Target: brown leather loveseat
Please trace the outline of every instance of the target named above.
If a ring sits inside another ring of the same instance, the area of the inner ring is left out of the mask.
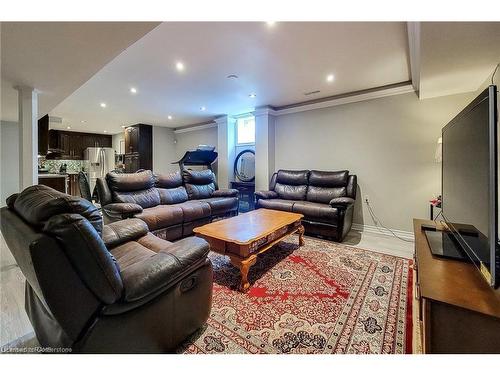
[[[207,257],[209,246],[204,240],[194,237],[171,243],[152,235],[143,221],[136,219],[129,219],[104,226],[99,210],[86,200],[64,194],[43,185],[36,185],[8,198],[8,207],[0,208],[1,231],[9,248],[26,278],[25,291],[25,308],[40,344],[44,347],[67,348],[75,352],[112,353],[145,353],[174,351],[186,338],[205,323],[211,310],[212,286],[212,266]]]
[[[350,175],[348,170],[331,172],[312,170],[280,170],[272,176],[269,187],[269,191],[259,191],[255,192],[257,208],[266,208],[300,213],[304,215],[302,222],[307,233],[323,236],[341,242],[345,237],[351,228],[352,224],[354,204],[356,196],[357,180],[356,175]]]
[[[108,173],[105,180],[97,179],[97,187],[105,221],[110,222],[132,217],[139,218],[147,224],[149,231],[161,238],[169,240],[174,240],[191,235],[194,228],[210,222],[216,217],[225,217],[237,215],[238,209],[238,191],[234,189],[217,189],[215,176],[211,170],[194,171],[188,170],[164,175],[155,175],[149,170],[137,173]]]

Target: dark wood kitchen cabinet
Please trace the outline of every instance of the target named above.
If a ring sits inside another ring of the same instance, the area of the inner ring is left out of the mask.
[[[112,136],[99,134],[89,133],[64,131],[51,129],[49,132],[49,148],[61,150],[61,154],[57,159],[74,160],[83,160],[85,149],[89,147],[112,147]]]
[[[125,156],[124,160],[125,164],[125,171],[128,173],[134,173],[139,169],[152,170],[152,151],[153,147],[152,142],[152,125],[138,124],[136,125],[130,126],[125,129]]]
[[[49,144],[48,134],[49,132],[49,116],[48,114],[44,116],[39,120],[38,121],[38,155],[46,155],[48,150]]]

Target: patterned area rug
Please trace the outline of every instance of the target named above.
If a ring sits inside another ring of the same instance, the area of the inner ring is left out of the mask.
[[[231,265],[228,258],[214,253],[209,253],[214,269],[214,286],[212,311],[206,326],[193,335],[179,351],[186,353],[398,353],[411,353],[412,333],[412,261],[406,259],[307,237],[305,246],[298,248],[298,237],[293,236],[263,254],[250,270],[249,277],[251,288],[245,295],[236,290],[239,280],[238,270]]]

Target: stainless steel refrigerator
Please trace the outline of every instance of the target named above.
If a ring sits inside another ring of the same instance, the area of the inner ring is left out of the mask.
[[[113,148],[105,147],[88,147],[84,153],[85,167],[88,177],[90,188],[91,193],[93,192],[95,187],[97,178],[104,178],[107,173],[115,169],[115,151]]]

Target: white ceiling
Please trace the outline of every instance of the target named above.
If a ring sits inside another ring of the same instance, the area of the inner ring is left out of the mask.
[[[500,22],[421,22],[420,27],[420,78],[419,95],[421,99],[467,92],[476,91],[485,81],[500,61]]]
[[[39,115],[43,116],[84,83],[117,55],[159,24],[151,22],[122,22],[118,23],[108,22],[73,22],[69,23],[43,22],[1,22],[1,120],[18,121],[17,92],[13,87],[24,85],[36,88],[39,92]]]
[[[142,122],[155,125],[178,127],[208,121],[219,115],[244,113],[263,105],[279,106],[410,80],[406,23],[345,23],[339,22],[311,23],[305,22],[277,23],[271,27],[266,22],[240,23],[212,23],[168,22],[162,24],[124,51],[54,109],[50,111],[50,115],[63,118],[63,128],[69,125],[76,131],[107,131],[112,134],[122,131],[121,126]],[[181,74],[175,68],[175,62],[181,60],[186,66]],[[336,76],[332,83],[327,83],[325,79],[330,72]],[[239,75],[238,79],[232,80],[225,78],[231,74]],[[307,96],[303,93],[320,90],[319,94]],[[133,96],[129,91],[132,86],[139,91]],[[100,102],[106,102],[107,108],[100,108]],[[256,93],[256,99],[249,98],[249,93]],[[201,105],[207,108],[204,112],[200,110]]]

